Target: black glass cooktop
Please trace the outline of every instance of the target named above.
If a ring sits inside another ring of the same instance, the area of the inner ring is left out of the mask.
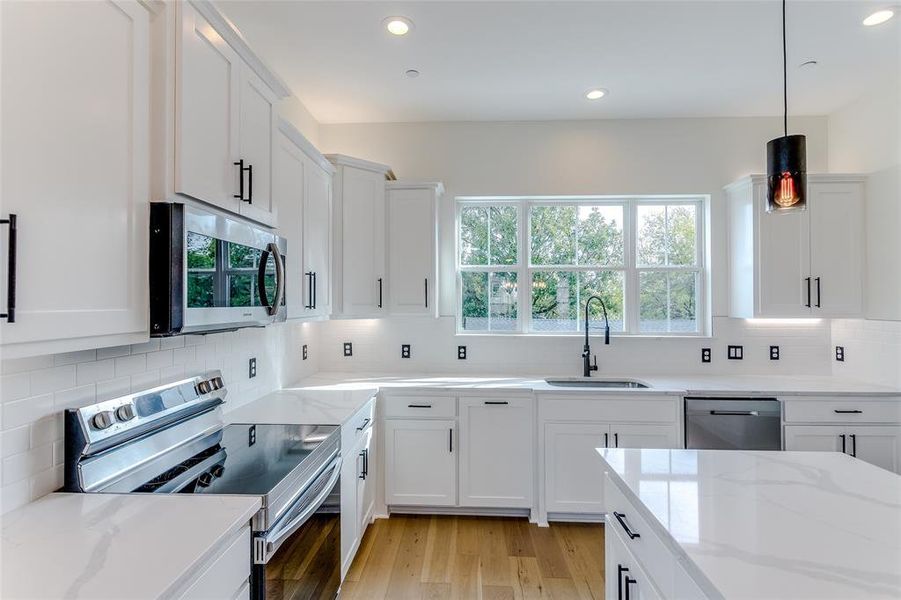
[[[213,469],[213,477],[207,479],[207,485],[198,485],[194,492],[220,494],[253,494],[266,495],[271,491],[336,431],[339,427],[332,425],[317,425],[233,424],[224,429],[220,445],[227,455],[221,468]]]

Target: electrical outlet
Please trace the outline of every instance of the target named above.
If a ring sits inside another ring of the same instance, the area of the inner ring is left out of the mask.
[[[770,360],[780,360],[780,346],[769,346],[769,352]]]
[[[727,356],[729,360],[743,360],[743,346],[739,345],[729,345],[727,349]]]
[[[302,347],[302,360],[307,360],[308,358],[308,347],[305,343]]]
[[[844,346],[836,346],[835,349],[835,360],[839,362],[844,362],[845,358]]]
[[[251,425],[248,430],[248,446],[253,446],[256,442],[256,425]]]
[[[702,348],[701,353],[701,359],[702,363],[710,363],[712,357],[711,352],[711,348]]]
[[[459,360],[465,360],[467,357],[467,347],[464,345],[460,346],[458,346],[457,351],[457,356]]]
[[[344,356],[347,357],[351,357],[353,354],[352,343],[350,342],[345,342],[343,345]]]
[[[249,378],[253,378],[257,376],[257,371],[256,358],[249,358],[248,375]]]
[[[407,344],[402,344],[401,355],[402,358],[411,358],[411,345]]]

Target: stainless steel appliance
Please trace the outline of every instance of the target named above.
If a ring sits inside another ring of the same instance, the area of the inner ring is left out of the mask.
[[[151,204],[150,233],[150,332],[152,336],[167,336],[188,333],[219,331],[251,326],[262,326],[286,319],[285,294],[285,267],[286,241],[265,228],[222,212],[192,204],[163,202]]]
[[[781,410],[779,401],[773,398],[706,398],[686,397],[685,402],[685,448],[695,449],[782,450]]]
[[[78,409],[68,409],[65,414],[65,491],[76,492],[198,493],[259,496],[263,507],[252,519],[252,598],[266,598],[267,588],[276,597],[288,597],[294,590],[282,589],[286,584],[312,592],[305,597],[335,599],[340,583],[340,427],[333,425],[303,425],[223,424],[221,407],[227,392],[219,371],[211,371],[202,375]],[[280,581],[278,577],[286,562],[291,564],[291,581]],[[314,552],[316,560],[302,560]],[[272,576],[267,582],[267,565]]]

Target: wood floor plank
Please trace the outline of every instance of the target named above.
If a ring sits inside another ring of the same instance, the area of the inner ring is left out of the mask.
[[[545,596],[543,583],[538,559],[534,557],[509,557],[509,565],[513,579],[513,588],[515,600],[531,600],[543,598]]]
[[[530,533],[535,549],[541,574],[543,577],[556,578],[571,578],[570,572],[557,538],[553,530],[558,524],[553,524],[549,527],[536,527],[530,528]]]
[[[515,600],[514,589],[512,586],[500,586],[484,585],[482,588],[482,600]]]
[[[449,583],[451,571],[451,557],[456,553],[457,543],[457,533],[458,519],[434,516],[430,521],[421,581],[431,583]]]
[[[604,590],[604,576],[603,572],[604,558],[604,530],[602,525],[596,524],[559,523],[552,526],[570,570],[572,579],[575,584],[581,598],[603,598]]]
[[[536,557],[534,545],[529,532],[530,525],[526,519],[508,519],[504,520],[505,539],[509,556],[521,556]]]
[[[456,553],[453,558],[453,564],[451,573],[451,584],[452,588],[451,597],[454,600],[472,600],[481,598],[481,582],[479,564],[479,556],[476,554],[466,554]]]
[[[463,554],[480,555],[479,540],[479,532],[482,520],[475,517],[459,517],[457,520],[457,552]]]
[[[387,597],[398,600],[417,599],[421,596],[421,579],[426,547],[426,540],[429,528],[430,516],[411,516],[406,518],[400,543],[392,569],[387,591]]]
[[[491,518],[481,520],[479,530],[479,545],[481,576],[483,586],[510,586],[512,582],[508,557],[508,549],[506,541],[504,519]]]
[[[421,585],[421,593],[420,598],[423,600],[450,600],[452,597],[452,587],[450,583],[445,582],[441,583],[431,582],[423,582]]]
[[[376,522],[378,526],[371,532],[367,531],[367,536],[371,533],[376,535],[372,551],[365,567],[361,575],[357,589],[364,593],[371,599],[385,598],[392,572],[394,562],[398,552],[404,528],[405,520],[390,518]]]
[[[584,597],[581,595],[573,580],[562,578],[543,578],[546,597],[555,600],[583,600]],[[590,595],[584,600],[592,600]],[[603,600],[601,597],[596,600]]]

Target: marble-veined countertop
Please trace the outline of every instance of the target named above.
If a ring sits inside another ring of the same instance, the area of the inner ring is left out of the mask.
[[[711,598],[748,599],[799,599],[901,598],[901,476],[840,453],[696,450],[598,449],[609,477],[680,560],[688,573]]]

